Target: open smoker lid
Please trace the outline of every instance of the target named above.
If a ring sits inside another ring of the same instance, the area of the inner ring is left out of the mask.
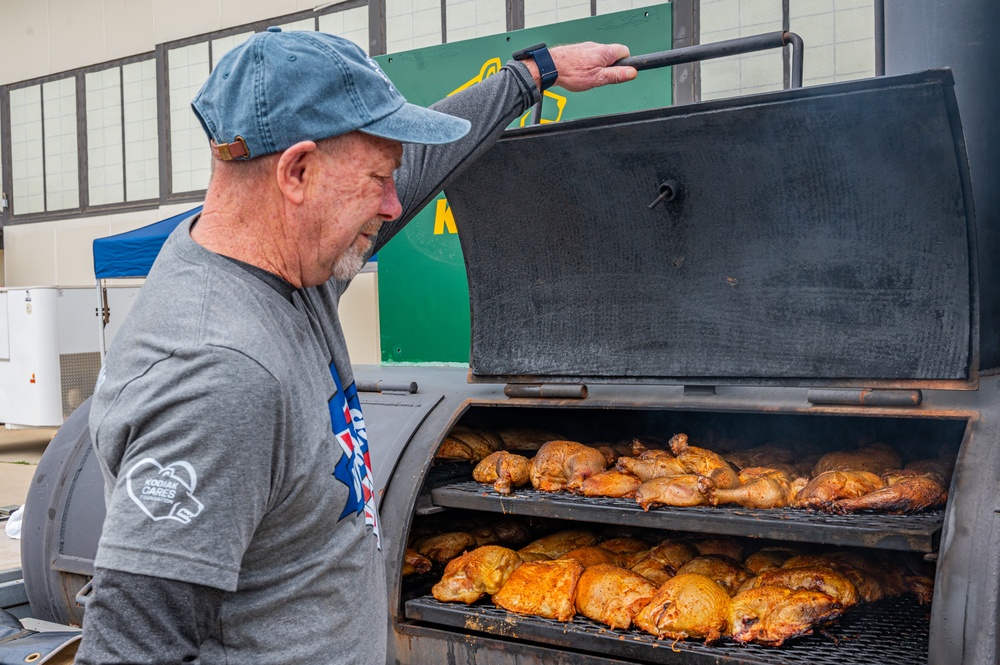
[[[978,384],[978,297],[974,222],[967,160],[950,70],[939,70],[512,130],[446,190],[457,222],[468,275],[472,313],[471,380],[637,382],[971,388]],[[665,181],[675,181],[676,196],[649,208]]]

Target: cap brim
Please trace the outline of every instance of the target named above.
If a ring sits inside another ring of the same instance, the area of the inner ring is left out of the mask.
[[[359,128],[361,132],[406,143],[433,144],[443,144],[452,142],[465,136],[472,126],[468,120],[405,102],[403,106],[387,116]]]

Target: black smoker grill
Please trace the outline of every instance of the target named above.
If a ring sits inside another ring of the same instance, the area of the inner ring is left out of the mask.
[[[997,655],[998,578],[996,489],[1000,484],[998,378],[980,369],[977,243],[967,159],[950,72],[940,70],[514,130],[448,189],[467,263],[473,319],[471,368],[357,367],[372,449],[388,572],[390,663],[596,664],[626,663],[987,663]],[[402,579],[401,564],[410,528],[420,519],[489,518],[500,514],[600,525],[902,551],[936,564],[934,601],[928,608],[904,597],[859,608],[830,631],[775,648],[656,640],[638,631],[611,631],[580,617],[567,624],[509,614],[486,603],[469,606],[435,602],[426,579]],[[436,465],[432,457],[450,429],[457,424],[538,427],[586,441],[688,432],[694,438],[741,436],[749,445],[805,439],[824,450],[849,448],[863,438],[891,443],[908,460],[944,453],[957,459],[947,508],[919,515],[824,515],[795,510],[756,511],[736,507],[639,510],[634,502],[517,490],[507,499],[470,480],[471,466]],[[102,512],[100,475],[90,453],[85,404],[62,429],[40,465],[27,506],[23,555],[26,589],[36,617],[79,623],[81,610],[72,600],[91,572]]]

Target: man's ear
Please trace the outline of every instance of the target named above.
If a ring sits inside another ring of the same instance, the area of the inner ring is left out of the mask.
[[[312,141],[303,141],[293,145],[284,151],[279,158],[276,169],[276,177],[278,186],[283,195],[290,203],[298,205],[303,202],[311,178],[315,176],[316,163],[315,159],[318,154],[316,143]]]

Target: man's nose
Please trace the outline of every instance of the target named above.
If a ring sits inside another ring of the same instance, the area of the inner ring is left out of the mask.
[[[381,205],[379,211],[379,217],[386,221],[390,221],[398,218],[402,212],[402,208],[397,193],[394,178],[390,177],[387,181],[383,189],[383,195]]]

